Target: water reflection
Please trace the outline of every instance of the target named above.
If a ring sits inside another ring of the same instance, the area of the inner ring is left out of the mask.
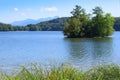
[[[66,41],[66,48],[69,53],[69,59],[68,61],[74,65],[82,65],[83,67],[87,66],[85,67],[96,65],[108,63],[111,63],[113,58],[112,59],[113,47],[113,39],[111,38],[95,38],[93,39],[89,38],[91,39],[86,38],[82,39],[69,39],[65,38],[64,40]]]

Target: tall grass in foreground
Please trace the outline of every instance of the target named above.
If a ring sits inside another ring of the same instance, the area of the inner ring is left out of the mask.
[[[44,69],[40,68],[36,66],[32,67],[29,69],[25,68],[24,66],[22,67],[20,72],[13,75],[8,75],[5,73],[1,73],[1,75],[0,80],[120,80],[120,67],[116,65],[103,65],[105,66],[101,66],[95,67],[93,68],[88,71],[84,72],[80,71],[79,70],[72,67],[66,66],[61,66],[52,68]]]

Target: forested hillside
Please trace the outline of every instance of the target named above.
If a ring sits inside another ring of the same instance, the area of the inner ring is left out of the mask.
[[[20,26],[13,26],[10,24],[8,24],[0,23],[0,31],[22,31],[27,30],[26,27]]]
[[[65,23],[67,22],[68,18],[69,17],[62,17],[64,18],[59,18],[48,21],[42,22],[39,23],[34,25],[32,24],[30,24],[26,26],[13,26],[10,24],[8,24],[0,23],[0,31],[35,31],[39,30],[42,31],[40,30],[45,31],[62,31]],[[116,31],[120,31],[120,17],[116,17],[115,20],[114,28]]]
[[[120,31],[120,17],[116,17],[115,20],[115,22],[114,27],[115,31]]]
[[[39,23],[34,25],[30,24],[24,27],[33,28],[35,27],[38,28],[43,31],[62,31],[64,26],[68,19],[67,17],[62,17],[64,18],[59,18],[48,21],[42,22]]]
[[[25,27],[32,28],[36,28],[34,27],[38,28],[43,31],[59,31],[63,30],[63,28],[68,19],[68,17],[62,17],[64,18],[59,18],[48,21],[42,22],[39,23],[34,25],[30,24]],[[116,17],[115,20],[114,28],[116,31],[120,31],[120,17]]]

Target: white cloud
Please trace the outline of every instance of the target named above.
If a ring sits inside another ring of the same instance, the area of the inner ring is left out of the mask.
[[[57,12],[58,10],[58,8],[56,7],[49,7],[45,8],[41,8],[41,11],[44,12]]]
[[[14,12],[15,10],[16,12],[20,10],[18,8],[14,8]]]

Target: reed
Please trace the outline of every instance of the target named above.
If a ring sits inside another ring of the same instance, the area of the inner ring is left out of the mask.
[[[78,69],[74,68],[70,66],[66,66],[62,65],[58,67],[47,68],[45,69],[38,67],[36,66],[38,65],[35,65],[30,68],[29,69],[23,66],[21,68],[20,72],[17,73],[12,75],[9,75],[5,73],[1,73],[1,75],[0,80],[120,80],[120,67],[117,65],[108,65],[98,66],[91,69],[85,72],[83,72]]]

